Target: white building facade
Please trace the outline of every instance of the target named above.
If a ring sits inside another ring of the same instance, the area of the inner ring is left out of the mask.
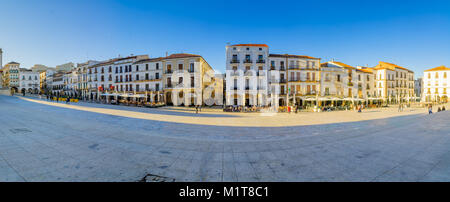
[[[28,93],[37,94],[40,92],[40,77],[39,72],[37,72],[30,70],[21,69],[19,73],[19,88],[20,92],[24,92]]]
[[[440,102],[447,103],[449,94],[450,76],[450,68],[443,66],[434,68],[430,69],[424,71],[423,84],[424,85],[423,89],[422,101],[427,102]]]

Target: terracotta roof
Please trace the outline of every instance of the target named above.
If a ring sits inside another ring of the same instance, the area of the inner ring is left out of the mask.
[[[269,57],[276,57],[291,58],[296,58],[311,59],[319,59],[321,58],[310,57],[312,56],[299,55],[283,54],[269,54]]]
[[[346,68],[355,69],[355,67],[353,67],[344,63],[335,61],[328,61],[330,62],[321,63],[321,67],[328,67],[328,64],[331,63],[332,63],[338,66]]]
[[[171,59],[178,58],[193,57],[201,57],[200,55],[190,54],[184,53],[181,53],[177,54],[173,54],[167,57],[162,58],[165,59]]]
[[[408,69],[397,65],[392,63],[384,62],[380,61],[378,65],[375,67],[373,68],[377,70],[384,69],[396,70],[394,69],[396,68],[406,70],[410,72],[414,72]]]
[[[426,72],[429,71],[450,71],[450,68],[446,67],[443,65],[441,66],[430,69],[424,71]]]
[[[366,69],[357,69],[355,70],[363,72],[368,73],[373,73],[373,69],[369,68],[364,68]]]
[[[354,69],[355,68],[351,66],[341,62],[333,61],[331,62],[333,63],[343,67],[350,68]]]
[[[140,60],[135,62],[134,64],[140,64],[149,62],[153,62],[160,61],[164,59],[164,57],[159,57],[157,58],[152,58]]]
[[[233,46],[250,46],[265,47],[270,47],[268,45],[264,44],[238,44],[234,45],[230,45]]]

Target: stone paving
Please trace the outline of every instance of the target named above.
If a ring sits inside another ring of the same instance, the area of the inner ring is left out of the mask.
[[[189,110],[171,109],[149,109],[86,103],[70,104],[71,107],[83,107],[82,109],[70,108],[66,105],[32,99],[0,95],[0,181],[142,181],[156,178],[174,181],[450,181],[450,130],[448,126],[450,115],[448,111],[427,115],[425,109],[409,109],[405,112],[395,113],[393,109],[366,111],[360,115],[354,112],[341,112],[286,114],[264,117],[255,114],[227,113],[211,110],[196,114]],[[239,121],[262,125],[250,127],[206,124],[202,123],[206,119],[215,119],[216,123],[228,118],[228,123]],[[289,121],[289,126],[280,127],[276,121]],[[200,123],[189,124],[197,119]],[[324,119],[323,123],[317,123],[319,119]],[[327,120],[341,120],[336,122]]]

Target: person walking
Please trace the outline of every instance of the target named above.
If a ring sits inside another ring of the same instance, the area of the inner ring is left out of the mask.
[[[439,107],[438,106],[437,112],[441,112],[441,108]]]
[[[442,108],[442,111],[445,111],[446,110],[444,105]]]
[[[196,114],[198,114],[198,109],[199,109],[197,104],[195,108],[196,110]]]
[[[429,114],[432,114],[432,106],[430,104],[428,108]]]
[[[67,97],[66,100],[66,104],[69,104],[70,102],[70,97]]]

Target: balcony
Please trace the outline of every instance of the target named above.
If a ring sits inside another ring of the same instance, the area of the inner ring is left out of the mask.
[[[168,74],[172,74],[174,72],[171,70],[166,70],[166,72],[164,73]]]
[[[247,59],[243,60],[243,63],[252,63],[252,60],[250,59]]]
[[[261,63],[259,64],[264,63],[265,63],[265,60],[261,59],[259,59],[255,62],[257,63]]]
[[[238,59],[233,59],[229,62],[232,64],[240,63]]]

